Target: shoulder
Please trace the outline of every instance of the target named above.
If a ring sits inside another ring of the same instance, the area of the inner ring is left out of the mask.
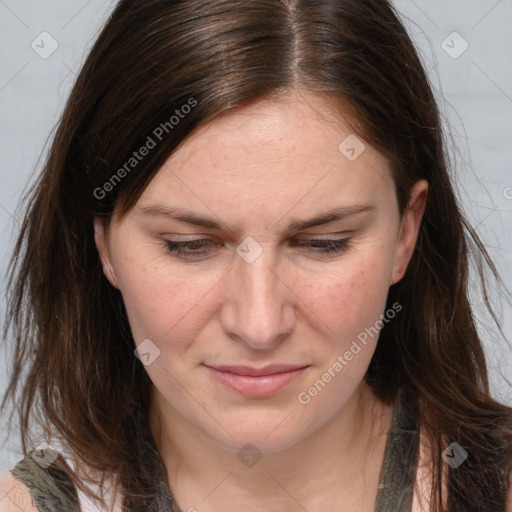
[[[35,506],[29,489],[19,480],[9,473],[10,474],[0,474],[0,512],[37,512],[38,509]]]
[[[67,468],[62,454],[53,449],[39,448],[26,454],[7,475],[1,476],[0,485],[2,491],[0,505],[0,512],[21,511],[37,512],[41,508],[49,512],[64,510],[68,512],[78,512],[80,509],[78,497],[73,483],[69,478],[66,472]]]

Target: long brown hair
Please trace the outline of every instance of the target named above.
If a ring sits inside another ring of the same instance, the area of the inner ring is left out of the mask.
[[[148,420],[150,379],[133,352],[134,345],[121,295],[104,277],[93,237],[93,216],[110,219],[115,207],[123,216],[130,210],[166,159],[195,129],[223,113],[265,98],[276,98],[292,89],[308,90],[331,100],[340,113],[349,114],[353,131],[388,157],[392,166],[400,214],[407,209],[411,185],[421,178],[429,181],[430,193],[414,256],[403,279],[390,288],[388,304],[401,303],[404,312],[384,326],[366,377],[378,397],[391,403],[400,387],[406,386],[416,398],[420,424],[432,439],[433,512],[442,511],[443,449],[455,440],[470,454],[466,462],[449,474],[448,510],[503,512],[512,457],[512,410],[491,398],[484,353],[468,298],[468,257],[473,254],[480,270],[485,301],[491,313],[483,269],[487,266],[500,279],[485,249],[463,215],[450,181],[449,166],[438,109],[430,83],[413,45],[394,8],[386,0],[120,0],[84,63],[65,107],[40,177],[26,196],[26,212],[12,260],[8,284],[8,309],[4,337],[13,347],[13,370],[1,409],[11,397],[19,413],[23,453],[32,417],[50,434],[59,435],[81,462],[105,475],[116,474],[123,489],[125,510],[142,510],[158,493],[154,478],[161,461],[152,438]],[[131,161],[134,153],[150,139],[156,144],[142,160]]]

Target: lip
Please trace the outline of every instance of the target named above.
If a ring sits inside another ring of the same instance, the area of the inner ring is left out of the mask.
[[[213,377],[231,389],[245,396],[253,398],[261,398],[271,396],[280,391],[292,382],[301,376],[309,366],[277,365],[271,365],[260,368],[255,368],[247,366],[219,366],[213,367],[205,365],[209,370]]]

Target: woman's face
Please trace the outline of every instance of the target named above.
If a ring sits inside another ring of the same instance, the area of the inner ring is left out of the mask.
[[[135,343],[155,388],[155,396],[165,418],[186,423],[222,445],[235,451],[250,441],[262,451],[274,451],[289,447],[317,431],[339,412],[361,384],[376,345],[378,328],[385,322],[399,321],[401,305],[385,312],[388,288],[403,276],[413,251],[428,185],[418,181],[412,192],[411,209],[400,219],[390,167],[386,159],[366,143],[358,140],[322,99],[314,96],[290,94],[285,101],[259,103],[221,117],[194,134],[173,154],[155,176],[132,211],[121,222],[116,216],[106,234],[100,221],[95,219],[96,241],[107,277],[122,293]],[[330,221],[307,227],[300,224],[335,211]],[[178,214],[207,220],[207,225],[177,220]],[[191,243],[177,251],[177,243]]]

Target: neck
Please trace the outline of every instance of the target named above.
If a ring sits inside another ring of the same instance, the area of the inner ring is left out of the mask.
[[[326,502],[331,510],[334,503],[339,503],[343,510],[372,510],[375,503],[387,436],[391,424],[392,408],[379,401],[368,386],[362,383],[344,405],[326,424],[299,443],[277,452],[266,452],[253,467],[245,467],[239,463],[234,452],[222,446],[191,424],[168,404],[154,388],[150,419],[152,431],[169,476],[169,487],[182,510],[227,511],[261,507],[263,495],[267,510],[298,510],[302,507],[310,512],[325,510]]]

